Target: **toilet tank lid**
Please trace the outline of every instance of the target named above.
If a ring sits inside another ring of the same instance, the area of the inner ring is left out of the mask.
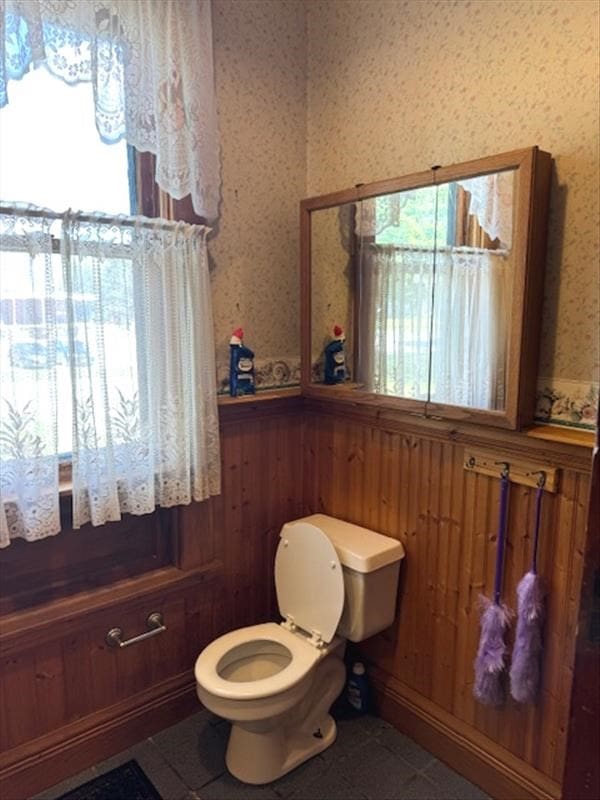
[[[361,573],[368,573],[390,564],[401,560],[405,554],[404,548],[399,541],[366,528],[322,514],[315,514],[285,524],[281,532],[281,536],[288,525],[293,525],[298,522],[304,522],[316,526],[326,534],[333,544],[342,565]]]

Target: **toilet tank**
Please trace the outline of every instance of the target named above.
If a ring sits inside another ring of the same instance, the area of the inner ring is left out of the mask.
[[[353,642],[359,642],[389,627],[394,620],[400,563],[405,554],[402,544],[396,540],[373,531],[323,514],[316,514],[297,520],[314,525],[323,531],[333,543],[343,569],[344,585],[344,606],[337,634]]]

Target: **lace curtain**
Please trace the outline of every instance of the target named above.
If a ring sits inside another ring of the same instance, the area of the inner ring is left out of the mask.
[[[361,328],[364,332],[359,345],[359,379],[369,391],[423,400],[486,409],[502,408],[504,403],[504,369],[507,332],[506,327],[506,254],[501,251],[475,251],[465,248],[440,248],[435,254],[435,288],[433,292],[434,254],[431,249],[408,248],[391,245],[370,245],[365,249],[361,288]]]
[[[498,239],[503,248],[510,249],[512,244],[513,198],[514,170],[511,170],[457,181],[462,188],[470,193],[469,213],[475,215],[479,224],[492,240]]]
[[[456,249],[441,249],[436,255],[435,287],[433,309],[430,401],[483,409],[502,409],[504,405],[504,381],[507,333],[506,323],[508,316],[506,305],[507,257],[503,251]]]
[[[220,463],[212,317],[206,243],[207,227],[135,218],[108,219],[97,215],[82,217],[68,212],[56,223],[51,212],[35,219],[7,214],[1,214],[2,252],[2,277],[14,276],[2,290],[2,338],[9,369],[4,372],[1,391],[3,409],[0,454],[2,465],[2,547],[17,535],[31,541],[58,532],[58,454],[71,453],[73,478],[73,525],[76,529],[90,520],[95,526],[119,519],[123,513],[143,514],[152,512],[156,505],[170,506],[200,501],[220,491]],[[48,232],[53,226],[61,248],[53,254]]]
[[[29,69],[44,64],[50,72],[68,83],[91,80],[94,88],[96,123],[101,138],[110,144],[124,138],[140,152],[149,151],[156,154],[156,180],[160,187],[177,200],[191,193],[195,213],[210,220],[217,217],[220,189],[219,141],[214,85],[211,11],[210,0],[16,0],[4,0],[0,23],[0,108],[8,102],[7,80],[21,78]]]
[[[515,170],[510,170],[463,180],[456,180],[457,184],[470,194],[468,213],[475,216],[479,224],[492,240],[498,239],[503,248],[510,249],[512,244],[514,178]],[[388,228],[400,226],[404,206],[415,193],[411,190],[362,200],[358,205],[355,224],[355,234],[360,237],[376,237]],[[423,187],[418,191],[422,193],[434,187]]]
[[[58,378],[57,355],[58,348],[56,316],[57,287],[52,241],[53,221],[48,219],[31,219],[1,215],[0,220],[1,245],[0,266],[0,284],[2,291],[0,310],[0,351],[2,374],[0,385],[0,547],[7,546],[15,535],[34,541],[60,531],[58,467]],[[20,335],[26,331],[35,331],[34,335]]]
[[[367,245],[363,255],[364,263],[361,272],[361,335],[359,343],[359,366],[358,379],[369,391],[418,399],[427,399],[429,368],[429,351],[433,265],[433,251],[403,248],[392,245]]]

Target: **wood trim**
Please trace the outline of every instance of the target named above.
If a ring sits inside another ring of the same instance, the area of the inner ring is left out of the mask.
[[[584,570],[579,606],[578,625],[565,769],[563,781],[564,800],[596,800],[600,795],[600,763],[597,756],[600,751],[600,686],[598,678],[600,674],[600,643],[597,629],[600,612],[600,477],[600,409],[598,409],[596,440],[593,457]]]
[[[358,186],[304,199],[300,201],[301,220],[305,213],[310,218],[309,212],[313,210],[321,210],[349,203],[356,202],[360,199],[360,195]]]
[[[208,565],[185,572],[173,567],[168,567],[157,570],[104,587],[82,592],[35,608],[2,616],[0,632],[0,650],[4,657],[27,648],[37,647],[82,628],[96,615],[126,603],[132,608],[150,603],[155,596],[163,598],[168,594],[181,592],[187,588],[220,578],[224,565],[216,560]]]
[[[594,442],[595,436],[593,431],[549,424],[541,424],[532,427],[525,432],[528,437],[534,438],[542,440],[574,445],[589,448],[590,452],[594,446]]]
[[[238,423],[250,418],[261,418],[276,415],[297,413],[301,411],[302,405],[301,391],[299,387],[291,387],[282,389],[260,392],[255,395],[247,395],[235,398],[227,396],[218,397],[218,406],[220,424]]]
[[[533,153],[534,161],[532,167],[528,234],[527,268],[523,277],[525,282],[522,291],[523,305],[521,312],[519,333],[521,345],[519,355],[518,412],[517,425],[519,429],[524,425],[531,424],[535,413],[537,376],[541,335],[542,311],[542,300],[544,292],[544,278],[546,262],[547,238],[552,160],[549,154],[535,148]]]
[[[312,374],[312,298],[311,289],[312,285],[311,264],[311,217],[310,208],[307,202],[301,202],[300,207],[300,269],[301,345],[301,386],[304,393],[311,386]]]
[[[22,800],[108,757],[173,724],[200,709],[192,676],[186,671],[143,692],[133,695],[121,702],[78,720],[46,735],[25,743],[3,754],[0,758],[0,780],[2,800]]]
[[[372,667],[370,672],[379,714],[398,729],[409,736],[465,777],[476,784],[498,800],[557,800],[561,794],[561,785],[534,769],[488,738],[474,731],[459,720],[376,667]]]
[[[362,384],[350,383],[344,383],[329,385],[314,384],[309,383],[303,390],[303,397],[324,402],[339,400],[356,404],[372,406],[378,408],[385,408],[397,412],[417,415],[425,418],[426,401],[400,397],[378,395],[363,389]]]
[[[551,466],[570,469],[589,474],[591,467],[590,450],[586,444],[577,444],[532,436],[528,436],[526,432],[507,431],[466,423],[453,423],[395,411],[377,404],[363,403],[361,399],[357,399],[338,394],[327,399],[305,398],[304,407],[307,412],[326,416],[339,417],[376,427],[382,430],[418,436],[441,442],[454,442],[473,447],[497,447],[501,453],[527,459],[533,458]]]
[[[511,460],[508,466],[510,482],[537,488],[540,484],[540,479],[543,478],[543,487],[545,492],[556,493],[558,489],[558,471],[555,467],[536,464],[531,462],[517,461]],[[500,479],[503,473],[506,464],[498,459],[497,452],[491,453],[474,449],[466,449],[464,456],[464,468],[469,471]]]

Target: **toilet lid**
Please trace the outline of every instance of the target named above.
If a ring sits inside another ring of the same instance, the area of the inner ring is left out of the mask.
[[[287,523],[282,530],[275,560],[275,583],[280,612],[283,617],[290,619],[300,628],[310,634],[317,632],[322,640],[328,643],[333,639],[343,610],[344,590],[342,568],[334,546],[326,535],[316,526],[303,522]]]

